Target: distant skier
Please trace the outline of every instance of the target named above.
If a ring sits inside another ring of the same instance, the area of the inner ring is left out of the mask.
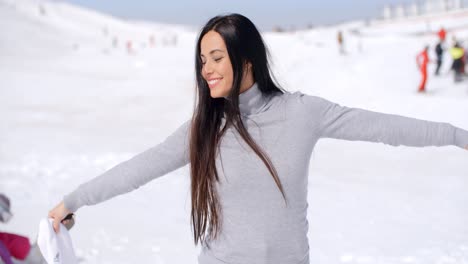
[[[156,42],[155,41],[155,37],[152,33],[152,35],[150,35],[149,39],[149,43],[150,47],[155,47]]]
[[[119,43],[118,38],[119,37],[115,36],[112,38],[112,44],[113,48],[117,48],[118,46],[118,41]]]
[[[454,82],[458,82],[462,81],[464,72],[465,57],[464,59],[465,52],[464,50],[458,42],[455,42],[454,46],[450,49],[450,54],[453,60],[452,66],[451,68],[454,72]]]
[[[441,28],[438,32],[438,36],[440,41],[443,42],[445,41],[446,35],[447,34],[446,30],[442,27]]]
[[[435,48],[436,57],[436,61],[437,65],[436,66],[435,75],[439,75],[440,70],[443,60],[444,47],[443,46],[443,40],[439,41]]]
[[[39,4],[38,6],[40,15],[45,16],[47,13],[45,8],[43,4]]]
[[[425,89],[427,78],[427,65],[429,62],[428,52],[429,46],[426,46],[423,51],[422,51],[417,55],[416,59],[417,65],[420,71],[421,71],[422,79],[420,84],[418,88],[418,92],[422,92],[422,93],[426,91]]]
[[[132,54],[134,53],[132,41],[130,40],[128,40],[126,44],[127,52],[127,53],[131,55]]]
[[[345,54],[344,45],[344,39],[342,31],[338,31],[337,37],[337,41],[339,46],[339,50],[340,54],[344,55]]]

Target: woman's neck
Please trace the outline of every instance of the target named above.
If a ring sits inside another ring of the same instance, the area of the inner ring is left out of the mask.
[[[253,77],[253,75],[251,71],[249,69],[245,75],[244,74],[244,78],[242,81],[240,91],[239,93],[241,94],[249,89],[254,85],[255,81]]]

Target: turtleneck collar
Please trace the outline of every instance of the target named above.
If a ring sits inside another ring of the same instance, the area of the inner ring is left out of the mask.
[[[244,115],[248,115],[255,114],[261,112],[262,108],[266,105],[267,101],[265,96],[263,95],[258,86],[256,82],[251,87],[239,95],[239,107],[240,113]]]

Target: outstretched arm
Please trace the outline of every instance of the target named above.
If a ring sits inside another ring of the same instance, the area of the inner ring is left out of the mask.
[[[341,139],[355,141],[362,141],[379,142],[395,146],[401,145],[418,147],[429,146],[441,146],[454,145],[463,148],[468,149],[468,131],[458,128],[447,123],[432,122],[395,115],[374,112],[362,109],[345,107],[318,97],[308,96],[308,102],[316,113],[319,121],[319,125],[318,129],[320,137]]]
[[[143,152],[128,160],[119,164],[95,178],[79,186],[76,190],[65,196],[63,202],[58,205],[49,213],[49,217],[54,218],[54,229],[58,230],[59,222],[69,213],[74,212],[84,205],[93,205],[102,202],[111,198],[134,190],[154,179],[162,176],[185,165],[189,162],[189,152],[188,154],[190,122],[189,120],[181,126],[171,135],[160,144]]]

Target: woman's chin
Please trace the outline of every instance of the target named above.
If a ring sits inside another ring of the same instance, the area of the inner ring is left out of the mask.
[[[210,91],[210,96],[213,98],[222,98],[228,96],[213,90]]]
[[[211,98],[219,98],[219,96],[215,93],[211,92],[210,94]]]

